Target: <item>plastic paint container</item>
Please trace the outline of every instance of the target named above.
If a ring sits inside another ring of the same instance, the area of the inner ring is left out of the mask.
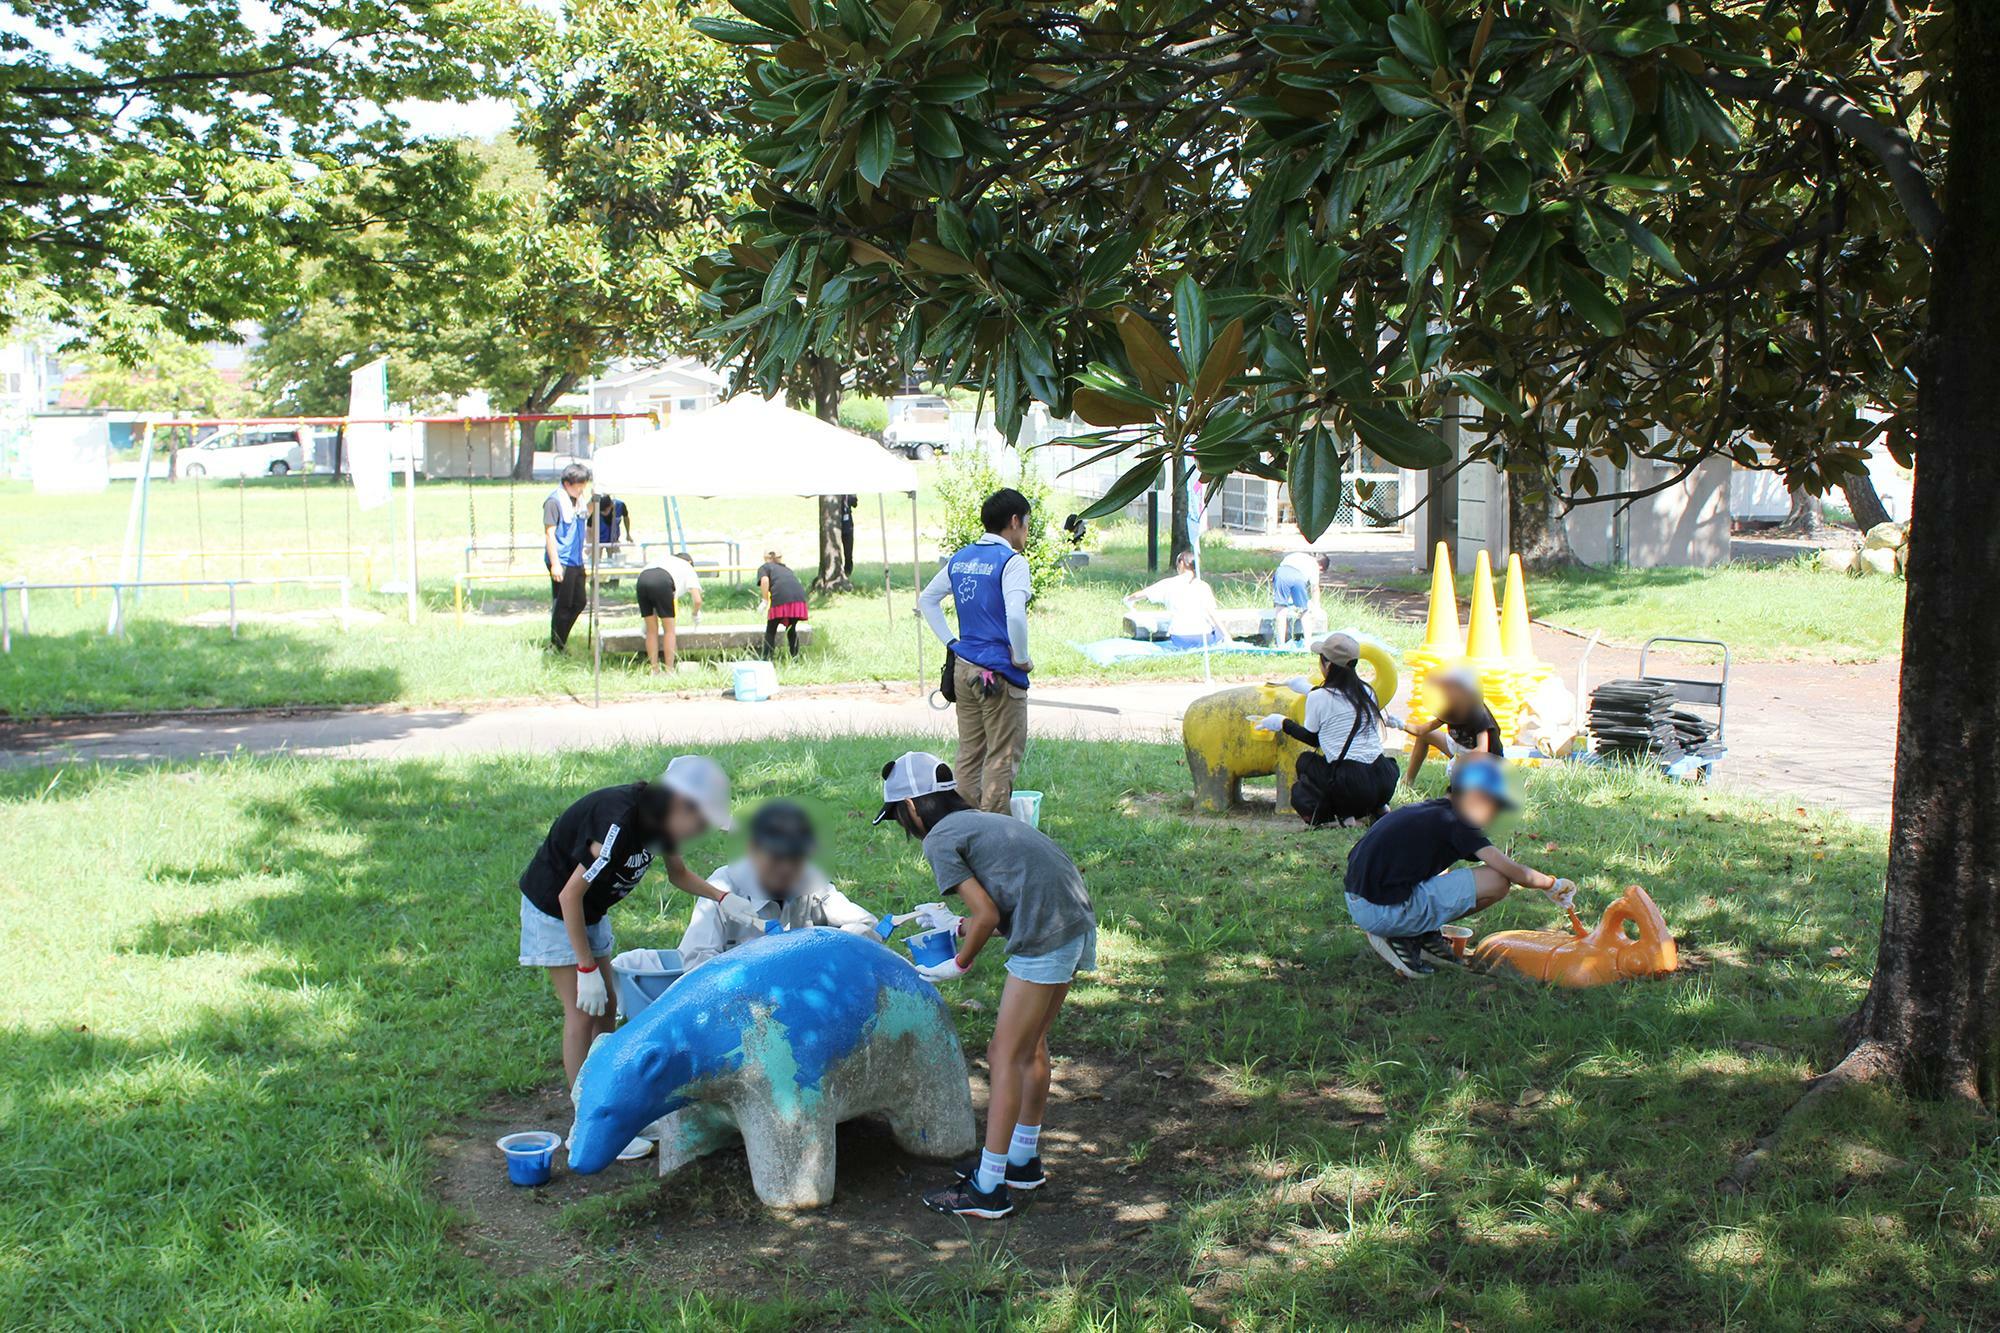
[[[1016,790],[1012,793],[1010,813],[1017,819],[1035,828],[1039,828],[1039,817],[1043,796],[1042,791],[1026,790]]]
[[[635,949],[622,952],[612,958],[609,964],[622,1018],[628,1022],[642,1012],[687,971],[682,957],[676,949]]]
[[[507,1135],[497,1140],[496,1146],[505,1154],[510,1182],[518,1186],[534,1186],[544,1184],[550,1179],[555,1151],[563,1143],[560,1136],[550,1131],[525,1131]]]
[[[950,929],[940,929],[910,937],[906,942],[911,956],[917,965],[927,967],[939,965],[954,957],[956,952],[956,932]]]
[[[737,663],[732,670],[732,690],[734,698],[740,702],[756,702],[765,701],[774,696],[778,689],[774,666],[769,662],[759,661]]]

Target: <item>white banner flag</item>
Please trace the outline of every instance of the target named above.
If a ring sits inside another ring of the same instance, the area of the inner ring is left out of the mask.
[[[346,427],[346,449],[358,507],[366,511],[389,503],[392,486],[392,427],[385,424],[365,424]],[[349,417],[381,419],[388,415],[387,358],[383,356],[351,372]]]

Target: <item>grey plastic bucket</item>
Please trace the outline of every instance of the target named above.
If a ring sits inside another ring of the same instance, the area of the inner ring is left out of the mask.
[[[621,1013],[626,1020],[636,1017],[687,971],[678,950],[635,949],[622,952],[611,959],[610,963]]]

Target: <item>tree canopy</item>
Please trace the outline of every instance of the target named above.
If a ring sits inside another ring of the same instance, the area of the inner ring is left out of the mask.
[[[751,156],[763,169],[740,242],[701,266],[724,352],[768,384],[817,348],[876,328],[934,378],[985,387],[1010,433],[1030,399],[1078,414],[1142,460],[1108,501],[1138,493],[1171,455],[1214,475],[1240,469],[1287,477],[1308,533],[1331,521],[1342,462],[1356,441],[1403,467],[1448,460],[1435,426],[1447,411],[1477,418],[1481,455],[1583,500],[1598,482],[1577,456],[1654,457],[1683,470],[1719,453],[1753,464],[1752,432],[1795,483],[1822,490],[1860,467],[1866,443],[1882,436],[1907,457],[1914,397],[1908,363],[1938,217],[1926,173],[1945,143],[1937,80],[1925,77],[1940,27],[1935,12],[1728,4],[1719,7],[1354,0],[973,8],[913,0],[733,0],[736,14],[697,25],[749,53]]]

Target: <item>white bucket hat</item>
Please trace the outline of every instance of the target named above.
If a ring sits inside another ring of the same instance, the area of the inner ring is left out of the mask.
[[[725,833],[733,828],[730,807],[731,792],[729,779],[720,765],[706,756],[682,755],[671,760],[661,775],[660,785],[691,802],[711,826]]]

